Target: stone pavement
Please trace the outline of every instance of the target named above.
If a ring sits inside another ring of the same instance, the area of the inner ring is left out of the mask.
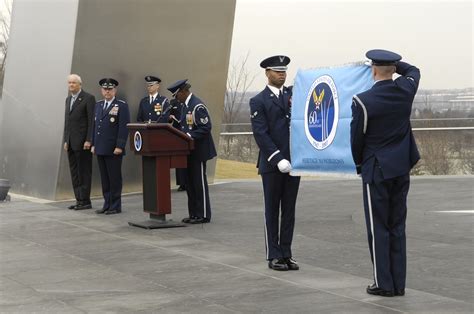
[[[148,216],[142,212],[141,193],[123,197],[123,214],[110,216],[96,215],[93,210],[73,211],[64,208],[71,202],[44,202],[12,196],[12,202],[0,203],[0,313],[350,313],[473,313],[473,217],[474,177],[418,177],[413,179],[410,194],[407,232],[408,256],[407,292],[405,297],[385,298],[367,295],[364,288],[371,282],[371,267],[363,215],[360,180],[302,180],[297,207],[297,216],[293,252],[301,267],[301,271],[279,272],[268,270],[264,255],[263,219],[261,182],[257,181],[222,182],[210,186],[213,220],[210,224],[189,226],[185,228],[146,230],[128,226],[127,222],[145,220]],[[187,215],[185,193],[172,191],[173,219],[179,220]],[[94,209],[102,207],[101,198],[93,201]]]

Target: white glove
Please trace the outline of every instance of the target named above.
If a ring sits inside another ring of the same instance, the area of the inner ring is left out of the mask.
[[[288,160],[284,159],[280,160],[277,165],[280,172],[284,173],[288,173],[290,172],[292,168],[291,164]]]
[[[371,67],[372,65],[372,60],[367,58],[364,62],[364,65]]]

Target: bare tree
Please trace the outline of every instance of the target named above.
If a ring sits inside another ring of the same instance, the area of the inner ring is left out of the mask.
[[[429,91],[425,90],[421,95],[421,118],[430,119],[434,117],[434,113],[433,106],[431,102]]]
[[[450,174],[451,168],[450,155],[451,151],[449,138],[446,133],[433,134],[429,132],[427,133],[421,133],[416,137],[419,144],[422,165],[426,173],[434,175],[445,175]]]
[[[1,0],[2,4],[0,6],[3,10],[0,10],[0,56],[1,60],[0,67],[0,97],[3,89],[3,83],[5,67],[7,55],[8,41],[10,33],[10,25],[12,10],[12,0]]]
[[[225,95],[225,102],[223,122],[229,124],[234,122],[240,111],[247,92],[254,80],[256,75],[249,72],[246,66],[248,60],[249,52],[245,57],[234,62],[230,67],[227,82],[227,87]]]
[[[246,67],[249,55],[249,51],[246,56],[234,62],[230,65],[227,82],[225,97],[225,102],[223,120],[223,124],[231,124],[236,122],[245,100],[248,89],[252,84],[256,76],[257,75],[251,73]],[[241,153],[240,149],[242,145],[241,141],[233,136],[226,136],[222,142],[221,140],[222,145],[221,154],[224,158],[236,159],[242,159]],[[236,155],[235,152],[239,152]]]

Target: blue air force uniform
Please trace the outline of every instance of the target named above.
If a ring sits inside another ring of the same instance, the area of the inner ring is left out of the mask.
[[[139,109],[137,115],[137,122],[146,122],[167,123],[169,118],[169,103],[168,99],[164,96],[157,94],[151,101],[149,96],[142,98],[139,105]]]
[[[394,65],[401,76],[394,80],[390,79],[375,82],[372,88],[353,97],[351,131],[351,145],[354,162],[363,182],[363,195],[369,246],[373,265],[375,284],[366,291],[371,294],[396,293],[404,293],[406,273],[406,247],[405,224],[407,212],[406,204],[410,181],[409,172],[420,158],[410,124],[410,116],[414,97],[417,91],[421,73],[416,67],[404,62],[397,62],[402,58],[397,54],[383,50],[372,50],[367,53],[367,57],[372,60],[372,65]]]
[[[283,160],[290,161],[290,127],[291,113],[289,101],[291,96],[289,88],[283,86],[279,91],[272,91],[268,85],[264,90],[250,100],[251,125],[256,142],[260,150],[257,166],[258,172],[262,177],[265,208],[265,233],[266,255],[267,260],[271,261],[275,259],[286,261],[292,257],[291,247],[295,220],[295,206],[301,177],[295,177],[280,171],[277,165]],[[266,59],[261,63],[261,67],[275,71],[285,71],[290,59],[284,56],[274,56]],[[278,222],[281,210],[281,224]],[[286,268],[277,270],[288,270]]]
[[[164,123],[168,123],[171,108],[169,101],[166,97],[161,95],[158,93],[154,95],[149,95],[141,99],[137,115],[137,122],[149,122]],[[145,79],[148,85],[160,84],[161,80],[159,77],[154,76],[146,76]]]
[[[184,105],[176,99],[172,99],[170,102],[170,120],[174,128],[181,130],[181,119],[182,109]],[[179,186],[178,191],[182,191],[186,190],[187,172],[187,168],[176,168],[175,174],[176,176],[176,184]]]
[[[92,141],[92,145],[98,161],[101,178],[102,190],[104,201],[103,209],[96,212],[100,213],[112,214],[121,212],[121,203],[122,181],[121,167],[123,155],[125,155],[125,147],[128,135],[128,131],[126,126],[130,121],[130,115],[128,105],[125,101],[114,98],[110,101],[102,100],[96,103],[95,108],[94,127]],[[115,88],[119,83],[113,79],[104,79],[100,81],[101,88]],[[118,155],[113,154],[116,147],[122,149],[122,153]]]
[[[191,137],[194,141],[194,148],[188,157],[186,189],[188,198],[188,206],[189,218],[186,218],[182,221],[192,223],[202,223],[210,222],[211,218],[211,208],[206,171],[206,162],[217,155],[211,132],[212,126],[211,119],[207,108],[201,100],[190,92],[181,107],[179,125],[181,131]],[[190,86],[186,80],[181,80],[168,87],[168,90],[175,95],[182,89],[189,89]]]

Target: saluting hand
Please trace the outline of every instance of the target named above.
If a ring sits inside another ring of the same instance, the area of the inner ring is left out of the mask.
[[[94,154],[95,152],[95,148],[93,145],[91,148],[91,153]]]
[[[122,154],[123,150],[120,148],[116,147],[114,150],[113,154],[115,155],[119,155]]]
[[[63,147],[66,152],[68,151],[68,144],[69,143],[65,142]]]
[[[91,143],[89,141],[85,141],[83,147],[84,150],[89,150],[91,147]]]

